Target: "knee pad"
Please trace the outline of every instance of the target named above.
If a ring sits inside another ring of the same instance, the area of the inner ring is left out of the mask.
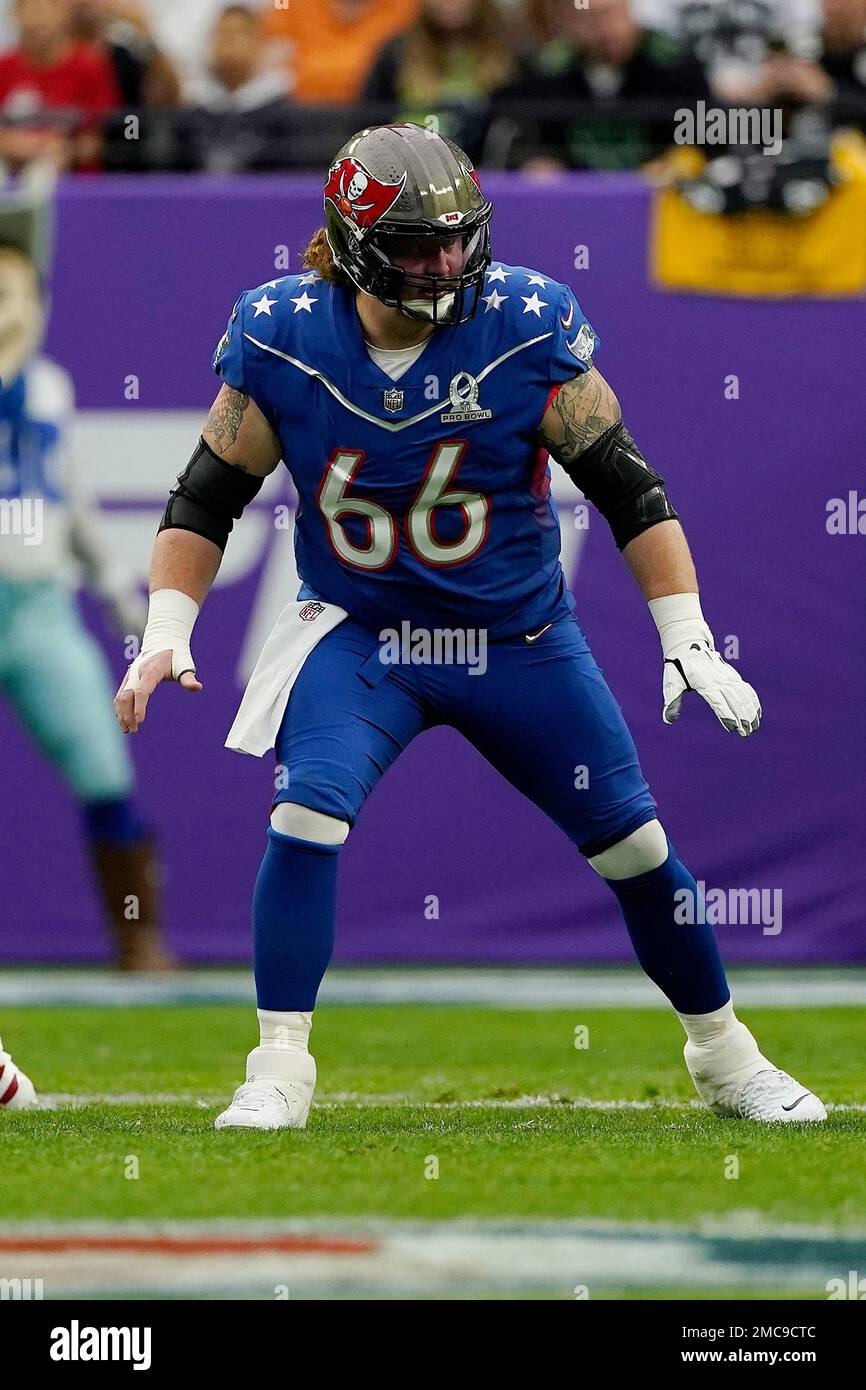
[[[342,845],[348,836],[350,828],[348,823],[299,804],[288,802],[281,802],[274,807],[270,819],[271,828],[277,832],[298,839],[326,845]]]
[[[602,877],[609,880],[621,880],[631,878],[660,867],[668,858],[668,844],[665,832],[659,821],[655,819],[641,826],[616,844],[588,860],[591,867]]]

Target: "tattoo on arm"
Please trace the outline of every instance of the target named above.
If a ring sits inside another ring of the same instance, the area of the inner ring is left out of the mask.
[[[586,373],[572,379],[561,387],[546,414],[539,433],[540,444],[560,463],[572,463],[604,434],[621,420],[621,411],[615,395],[605,380],[594,368]]]
[[[236,442],[241,426],[244,414],[251,400],[248,395],[227,386],[223,385],[208,415],[205,428],[213,441],[213,446],[218,453],[223,453]],[[235,464],[243,471],[249,471],[239,464]]]

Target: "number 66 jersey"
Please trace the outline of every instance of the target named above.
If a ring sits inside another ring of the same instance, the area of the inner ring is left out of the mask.
[[[377,631],[407,621],[420,628],[465,626],[486,630],[490,638],[511,636],[565,616],[574,607],[561,566],[558,516],[551,496],[547,456],[539,451],[537,433],[555,386],[590,368],[597,340],[569,288],[529,269],[495,263],[488,269],[476,316],[459,326],[436,328],[409,369],[395,381],[371,358],[356,310],[354,288],[326,282],[313,273],[273,281],[240,296],[215,355],[213,367],[227,385],[249,395],[277,433],[299,500],[295,537],[297,567],[307,589]]]

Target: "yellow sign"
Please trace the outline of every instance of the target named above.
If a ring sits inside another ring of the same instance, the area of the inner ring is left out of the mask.
[[[844,180],[830,195],[826,204],[814,213],[803,217],[768,211],[752,211],[725,216],[702,213],[691,206],[678,191],[670,188],[656,194],[651,235],[650,263],[652,280],[660,289],[748,297],[844,297],[862,294],[866,288],[866,143],[858,134],[845,132],[835,138],[832,163]]]

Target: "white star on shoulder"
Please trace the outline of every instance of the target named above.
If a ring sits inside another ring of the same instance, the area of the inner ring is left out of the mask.
[[[261,299],[252,303],[255,310],[255,319],[264,314],[271,317],[271,308],[279,302],[275,299],[271,300],[268,296],[266,292]]]
[[[521,296],[525,305],[524,313],[533,313],[540,318],[542,308],[549,307],[546,303],[540,300],[536,290],[532,297]]]
[[[313,284],[318,282],[320,277],[315,271],[298,278],[298,285],[303,286]]]
[[[512,272],[506,272],[500,264],[493,269],[487,272],[487,279],[491,282],[497,282],[505,283],[506,279]]]
[[[537,285],[543,288],[546,286],[547,282],[543,277],[536,273],[528,276],[528,285]]]
[[[305,289],[303,296],[291,299],[295,306],[294,313],[296,314],[302,311],[312,313],[312,305],[319,301],[315,298],[311,298]]]
[[[502,304],[510,296],[500,295],[494,288],[488,296],[483,296],[482,301],[486,304],[485,313],[488,313],[491,309],[500,310]]]
[[[278,287],[283,283],[283,279],[279,279],[267,283],[261,288],[268,289],[274,289]]]

